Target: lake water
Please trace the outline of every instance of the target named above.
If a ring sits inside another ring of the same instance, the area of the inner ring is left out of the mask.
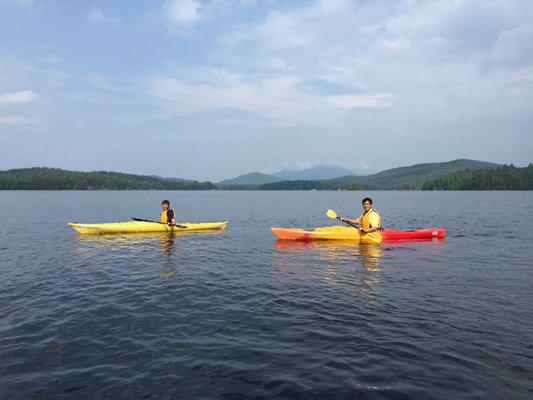
[[[207,192],[111,191],[94,192],[0,191],[0,399],[406,399],[532,399],[533,391],[533,192]],[[335,223],[324,214],[331,207],[341,215],[358,215],[361,209],[360,199],[370,194],[386,228],[446,227],[447,240],[366,246],[342,243],[277,243],[270,231],[271,226],[317,227]],[[162,199],[169,198],[180,220],[231,220],[226,232],[190,233],[171,237],[161,234],[81,237],[65,225],[68,221],[95,222],[127,220],[131,217],[157,219]]]

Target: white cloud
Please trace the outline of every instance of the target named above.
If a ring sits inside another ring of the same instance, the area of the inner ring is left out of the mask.
[[[283,70],[289,70],[294,69],[294,66],[292,66],[284,59],[280,57],[269,57],[271,58],[266,58],[262,61],[262,65],[266,68],[278,69]]]
[[[360,95],[350,95],[346,94],[342,95],[338,95],[326,96],[324,100],[325,105],[331,108],[345,110],[349,110],[355,108],[380,108],[389,107],[392,103],[394,95],[387,93],[379,94],[370,95],[366,94]]]
[[[22,115],[0,115],[0,125],[16,126],[33,125],[39,124],[40,122],[39,120],[33,117],[30,117]]]
[[[193,0],[169,0],[164,4],[161,12],[164,19],[169,26],[192,26],[200,20],[200,12],[199,14],[200,2]]]
[[[308,161],[294,161],[292,162],[288,162],[283,164],[283,169],[288,169],[295,170],[299,171],[311,168],[315,165],[312,162]]]
[[[354,172],[364,173],[368,173],[371,169],[370,165],[368,164],[364,161],[359,161],[355,164],[355,168],[352,168],[356,171]]]
[[[533,23],[523,24],[504,31],[500,32],[498,39],[493,48],[492,55],[496,62],[502,62],[508,65],[524,65],[524,64],[533,62]]]
[[[295,75],[278,75],[259,79],[218,69],[204,69],[178,72],[177,76],[159,75],[152,78],[149,91],[156,99],[168,117],[192,115],[197,112],[216,109],[227,109],[254,114],[276,125],[298,125],[339,126],[348,111],[354,108],[366,108],[389,107],[394,97],[390,94],[375,94],[324,96],[304,90],[301,85],[302,81]]]
[[[250,6],[236,1],[221,1],[169,0],[156,12],[158,20],[174,33],[191,32],[199,22],[213,22],[213,31],[219,33],[204,54],[212,67],[194,66],[188,70],[159,73],[150,78],[148,91],[161,111],[160,117],[174,118],[212,110],[232,110],[243,113],[251,113],[265,121],[281,125],[346,126],[346,117],[355,109],[395,108],[420,113],[434,113],[442,117],[458,118],[493,114],[500,103],[502,111],[528,102],[530,89],[528,68],[515,69],[519,62],[530,62],[532,51],[525,55],[523,49],[532,43],[530,7],[523,1],[504,2],[462,1],[400,1],[388,3],[374,2],[355,3],[348,0],[321,0],[311,3],[270,3],[259,8],[255,18],[242,18],[240,24],[230,19],[240,8]],[[113,88],[112,80],[93,75],[92,83],[101,87]],[[323,92],[320,81],[331,84],[333,94],[325,84]],[[199,31],[195,39],[207,39]],[[519,83],[527,83],[521,90]]]
[[[0,0],[0,6],[3,5],[7,5],[11,4],[21,6],[26,6],[34,4],[34,0]]]
[[[54,54],[45,54],[47,55],[38,56],[36,59],[37,61],[48,64],[60,64],[65,63],[63,59]]]
[[[261,172],[267,174],[273,174],[279,172],[283,170],[293,170],[300,171],[311,168],[316,165],[309,161],[302,161],[287,161],[282,163],[278,165],[270,165],[262,169]]]
[[[131,92],[131,90],[127,90],[126,88],[110,83],[109,78],[101,74],[97,73],[90,73],[85,76],[88,82],[89,82],[94,86],[98,88],[103,89],[110,91],[117,92]]]
[[[271,49],[300,48],[307,47],[313,39],[313,33],[305,29],[305,20],[310,17],[309,12],[295,13],[288,13],[280,11],[271,11],[267,17],[257,29],[256,32],[251,32],[252,35],[257,35],[256,38],[260,40],[266,46]]]
[[[88,23],[95,24],[106,24],[115,26],[120,24],[120,20],[119,18],[107,16],[104,12],[97,8],[93,8],[87,15],[86,13],[85,19]]]
[[[377,47],[387,52],[399,52],[403,50],[407,49],[411,46],[411,42],[409,40],[401,38],[397,39],[385,39],[383,38],[376,41]]]
[[[24,104],[37,101],[39,100],[39,96],[33,91],[26,90],[24,91],[12,92],[4,93],[0,93],[0,105],[13,105]]]

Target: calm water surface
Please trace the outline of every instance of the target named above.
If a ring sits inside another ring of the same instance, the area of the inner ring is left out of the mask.
[[[533,399],[533,192],[264,192],[0,192],[0,399],[456,399]],[[362,196],[371,195],[386,227],[402,228],[441,226],[448,230],[447,240],[371,246],[336,243],[277,243],[269,230],[270,226],[323,226],[335,223],[324,215],[329,207],[344,215],[358,215]],[[67,221],[98,222],[158,217],[160,201],[169,198],[180,220],[231,220],[226,232],[173,235],[114,235],[99,237],[80,237],[66,226]]]

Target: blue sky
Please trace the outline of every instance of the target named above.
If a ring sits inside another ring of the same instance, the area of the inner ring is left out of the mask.
[[[252,171],[269,172],[323,165],[340,165],[362,174],[412,164],[466,158],[525,166],[533,159],[533,1],[413,1],[328,1],[181,0],[156,2],[0,0],[0,170],[33,166],[47,166],[77,170],[106,170],[216,181]]]

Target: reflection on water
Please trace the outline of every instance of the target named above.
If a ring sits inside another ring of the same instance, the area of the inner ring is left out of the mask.
[[[198,242],[205,238],[207,242],[211,242],[207,236],[226,234],[225,231],[195,231],[191,232],[177,232],[171,233],[161,232],[128,233],[97,235],[74,235],[71,240],[73,244],[71,251],[89,258],[97,258],[102,269],[111,263],[117,264],[123,261],[129,265],[136,266],[140,260],[146,260],[154,267],[154,275],[169,278],[177,278],[180,274],[178,266],[182,259],[176,255],[176,249],[181,246],[182,248],[192,245],[191,241]],[[133,278],[139,278],[136,271],[125,269],[124,273],[131,273]]]
[[[277,264],[280,268],[291,268],[302,265],[301,257],[308,259],[311,257],[322,261],[323,268],[322,273],[324,274],[323,278],[331,282],[343,281],[347,278],[338,270],[340,266],[349,266],[358,267],[360,264],[362,268],[360,276],[361,282],[367,286],[373,285],[379,282],[380,267],[379,262],[382,252],[381,245],[364,245],[357,242],[344,240],[304,241],[278,240],[272,245],[276,250],[274,257]],[[287,253],[289,253],[294,257],[289,257]]]
[[[175,235],[171,234],[165,234],[160,236],[160,247],[162,251],[163,258],[162,267],[159,271],[156,272],[156,275],[169,278],[176,278],[179,274],[177,269],[173,262],[172,258],[175,248],[174,243],[175,239]]]
[[[155,232],[157,233],[137,233],[106,235],[77,235],[72,238],[74,245],[72,248],[73,253],[81,254],[89,258],[98,258],[100,261],[99,265],[103,268],[110,263],[126,262],[130,265],[135,265],[135,262],[141,258],[145,259],[148,258],[155,269],[155,275],[172,278],[176,277],[178,274],[173,257],[175,250],[176,235],[172,234]],[[125,269],[124,272],[132,273],[132,278],[139,279],[138,272],[133,270]]]
[[[162,251],[164,256],[168,258],[170,258],[173,252],[174,239],[174,235],[164,235],[160,237],[160,242]]]
[[[153,248],[160,240],[164,233],[131,233],[127,234],[105,235],[77,235],[72,238],[74,244],[72,251],[78,253],[82,253],[87,255],[101,253],[108,253],[110,252],[119,257],[130,257],[133,255],[144,252],[149,249]]]
[[[379,244],[360,244],[359,242],[343,240],[322,240],[310,241],[278,240],[273,243],[275,251],[273,256],[279,268],[294,268],[301,267],[309,257],[321,261],[328,280],[335,280],[336,269],[342,265],[362,266],[360,278],[361,282],[369,286],[379,283],[379,277],[381,270],[380,261],[385,253],[388,258],[401,257],[422,258],[442,253],[444,239],[420,239],[408,241],[403,240],[389,241]],[[291,254],[290,258],[287,253]]]
[[[371,270],[379,267],[379,259],[381,256],[381,245],[363,245],[358,242],[342,240],[306,241],[282,240],[277,240],[273,245],[275,249],[284,252],[296,252],[309,251],[313,252],[327,260],[347,261],[362,258],[364,267]]]
[[[450,232],[446,242],[383,243],[378,248],[343,242],[275,243],[268,225],[318,226],[323,220],[323,211],[333,204],[341,210],[354,206],[353,192],[324,192],[184,191],[169,193],[184,215],[202,215],[207,220],[217,220],[221,215],[235,222],[227,233],[175,235],[172,239],[161,234],[77,236],[62,221],[115,219],[119,214],[149,213],[164,195],[161,191],[1,192],[0,269],[3,275],[0,296],[0,399],[39,399],[246,398],[367,399],[472,398],[531,399],[531,302],[532,216],[533,192],[372,192],[386,211],[390,225],[445,226]],[[30,219],[39,222],[34,229],[20,229],[20,215],[11,211],[21,204],[33,204],[26,210]],[[514,205],[512,216],[506,212],[509,203]]]

